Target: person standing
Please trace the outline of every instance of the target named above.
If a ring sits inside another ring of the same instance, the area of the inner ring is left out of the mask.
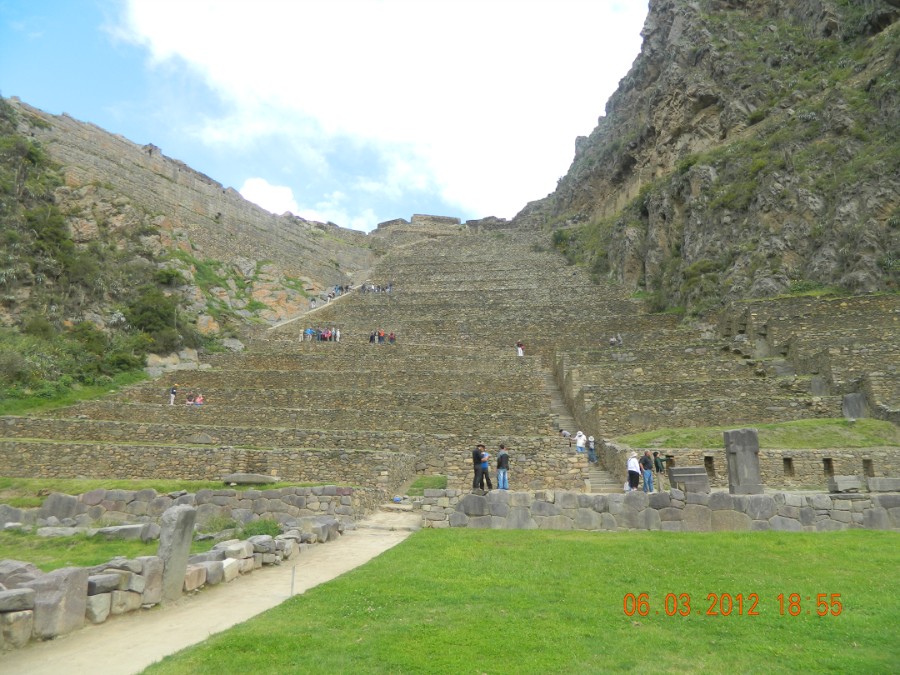
[[[640,481],[640,469],[637,457],[637,453],[632,452],[627,462],[628,480],[629,491],[636,491]]]
[[[588,436],[588,458],[590,463],[597,463],[597,458],[595,444],[595,440],[593,436]]]
[[[585,447],[587,439],[583,432],[579,430],[576,434],[575,437],[576,452],[583,454],[585,451]]]
[[[172,386],[169,392],[169,405],[174,405],[177,394],[177,389],[178,385],[177,383]]]
[[[517,356],[522,357],[524,357],[524,344],[520,341],[519,340],[516,344],[517,352]]]
[[[500,444],[497,460],[497,473],[498,489],[505,490],[509,490],[508,480],[509,458],[508,452],[504,444]]]
[[[482,455],[485,448],[484,444],[479,444],[473,449],[472,454],[473,469],[474,473],[473,482],[472,486],[473,490],[483,488]]]
[[[643,478],[643,491],[646,493],[653,493],[653,461],[649,450],[646,450],[640,461],[640,466],[642,470]]]
[[[656,473],[657,490],[661,492],[663,484],[662,479],[665,469],[665,460],[659,457],[659,452],[654,450],[653,454],[654,462],[654,466]]]
[[[490,454],[486,452],[483,445],[482,448],[482,456],[481,454],[482,462],[481,466],[482,476],[482,480],[481,489],[484,490],[484,484],[486,481],[487,487],[487,491],[493,490],[493,485],[490,477],[489,466]]]

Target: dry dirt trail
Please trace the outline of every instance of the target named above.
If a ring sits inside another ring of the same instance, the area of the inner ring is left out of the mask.
[[[166,606],[115,617],[100,625],[90,626],[48,642],[33,642],[23,649],[0,655],[0,672],[4,675],[130,675],[138,672],[167,655],[194,644],[279,604],[291,596],[292,580],[295,595],[334,578],[368,561],[404,540],[418,525],[420,518],[409,513],[375,513],[335,541],[312,547],[282,566],[265,568],[226,584],[215,586]]]

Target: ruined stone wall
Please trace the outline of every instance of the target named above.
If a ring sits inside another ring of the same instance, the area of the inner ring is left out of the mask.
[[[423,498],[415,502],[414,507],[422,512],[424,526],[433,528],[462,527],[489,529],[542,529],[598,531],[660,530],[680,532],[762,531],[766,530],[808,532],[859,529],[900,530],[900,494],[864,495],[843,495],[782,493],[741,496],[718,491],[710,494],[687,493],[672,488],[669,492],[613,494],[584,494],[546,490],[534,492],[494,491],[486,495],[447,490],[426,490]]]

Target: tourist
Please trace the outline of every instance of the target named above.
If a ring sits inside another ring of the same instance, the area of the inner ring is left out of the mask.
[[[374,345],[376,341],[376,332],[374,331],[370,334],[369,339],[369,343]]]
[[[590,463],[597,463],[597,458],[595,444],[595,440],[593,436],[588,436],[588,458]]]
[[[396,338],[396,336],[394,332],[390,332],[389,336],[388,337],[388,341],[391,345],[395,344]]]
[[[186,402],[185,404],[189,406],[194,404],[194,396],[193,391],[189,392],[186,398]]]
[[[169,405],[174,405],[177,393],[177,387],[179,386],[176,382],[172,387],[169,392]]]
[[[194,400],[194,405],[196,406],[200,406],[204,404],[205,400],[202,394],[203,393],[199,393]]]
[[[385,342],[385,332],[383,329],[379,329],[377,337],[378,337],[378,344],[384,344]]]
[[[583,454],[585,451],[585,447],[587,440],[586,436],[580,430],[576,433],[575,437],[576,453]]]
[[[636,491],[640,481],[640,469],[637,457],[637,453],[632,452],[627,462],[628,478],[628,487],[629,491]]]
[[[657,483],[657,491],[662,491],[662,479],[665,469],[665,459],[659,458],[659,451],[654,451],[653,453],[655,472],[656,470],[657,475],[656,479]]]
[[[483,488],[482,467],[482,453],[486,447],[483,444],[478,444],[472,452],[472,458],[474,474],[473,482],[472,486],[473,490]]]
[[[649,450],[646,450],[640,461],[640,466],[642,470],[643,478],[643,491],[646,493],[653,493],[653,461]]]
[[[563,438],[567,440],[568,440],[568,446],[571,448],[572,443],[571,438],[571,433],[566,430],[562,429],[560,429],[560,433]]]
[[[517,355],[517,356],[522,357],[524,357],[524,345],[521,340],[516,343]]]
[[[494,490],[490,476],[489,467],[490,454],[482,447],[481,461],[482,459],[481,468],[482,473],[481,478],[481,489],[484,490],[484,484],[487,484],[487,491]]]
[[[335,328],[334,331],[334,337],[336,342],[340,342],[341,334],[341,332],[339,328]]]
[[[505,444],[500,444],[497,460],[497,473],[498,489],[505,490],[509,489],[508,479],[509,457]]]

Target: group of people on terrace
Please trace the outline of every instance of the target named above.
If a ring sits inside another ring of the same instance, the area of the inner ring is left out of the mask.
[[[203,394],[199,392],[195,395],[193,391],[190,391],[186,397],[185,404],[189,406],[199,406],[204,405],[205,401]],[[169,397],[169,405],[174,406],[177,398],[179,384],[175,383],[170,389],[168,393]]]
[[[654,472],[658,478],[664,473],[665,460],[659,457],[659,451],[651,452],[647,449],[639,460],[636,452],[632,452],[627,461],[628,481],[626,485],[626,491],[636,491],[643,480],[643,492],[648,493],[654,492]],[[657,492],[661,487],[661,481],[657,480]]]
[[[365,293],[391,293],[393,289],[393,283],[391,282],[382,285],[369,283],[363,283],[360,287],[360,292]]]
[[[472,486],[473,490],[489,491],[494,489],[490,474],[490,465],[491,455],[487,452],[485,444],[479,444],[472,450],[472,458],[474,475]],[[496,461],[496,465],[498,485],[498,489],[509,490],[508,474],[509,468],[509,454],[505,445],[500,443]]]
[[[386,335],[384,329],[377,329],[379,330],[372,331],[369,337],[369,344],[383,344],[387,341],[388,344],[394,345],[396,342],[396,334],[392,331]]]
[[[591,436],[586,436],[581,430],[577,431],[574,437],[569,431],[560,428],[560,435],[568,441],[569,447],[572,447],[573,440],[575,445],[577,454],[584,454],[587,447],[589,463],[595,464],[598,460],[596,453],[595,437]]]
[[[304,330],[303,334],[306,341],[315,341],[340,342],[341,338],[341,332],[339,328],[324,328],[326,329],[308,327]]]

